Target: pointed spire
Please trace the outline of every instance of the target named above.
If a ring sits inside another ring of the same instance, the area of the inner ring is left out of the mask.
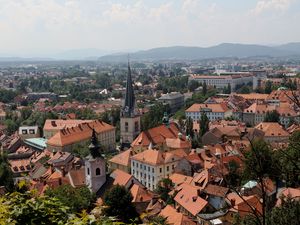
[[[135,100],[134,92],[133,87],[131,73],[131,71],[129,59],[129,54],[128,56],[128,72],[126,86],[125,100],[123,109],[124,113],[128,116],[132,116],[134,114]]]
[[[95,129],[93,127],[92,133],[91,142],[89,146],[90,153],[93,158],[103,157],[101,155],[100,148],[98,140]]]

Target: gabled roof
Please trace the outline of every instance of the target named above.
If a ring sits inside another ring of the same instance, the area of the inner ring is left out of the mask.
[[[150,192],[147,188],[137,184],[133,184],[133,185],[130,189],[130,191],[132,195],[133,199],[132,202],[150,202],[154,196],[154,193]]]
[[[102,121],[98,120],[94,120],[94,121],[87,123],[79,124],[78,126],[70,128],[63,129],[59,131],[52,137],[47,141],[47,145],[58,146],[62,147],[68,145],[82,141],[91,138],[93,129],[94,129],[97,134],[107,131],[113,130],[116,129],[112,126]]]
[[[148,149],[131,157],[131,159],[139,161],[147,164],[154,165],[154,166],[177,161],[181,159],[182,158],[170,152],[162,152],[157,150],[149,149]]]
[[[193,182],[193,177],[184,175],[182,174],[176,173],[172,173],[174,174],[170,175],[169,179],[177,186],[182,184],[183,183],[187,183],[189,184]]]
[[[256,195],[244,196],[242,196],[242,199],[238,194],[234,193],[229,193],[227,196],[227,201],[228,199],[231,204],[231,206],[233,210],[238,212],[242,217],[249,214],[252,214],[254,210],[261,214],[262,212],[262,205],[259,199]],[[251,208],[249,206],[250,204]]]
[[[224,187],[216,185],[208,184],[206,188],[205,186],[204,192],[210,195],[221,197],[225,197],[229,190],[229,188]]]
[[[274,105],[263,104],[259,104],[255,102],[251,106],[244,110],[244,113],[248,113],[261,114],[265,114],[269,111],[272,111],[276,109],[276,106]]]
[[[166,139],[169,138],[173,139],[177,139],[180,132],[179,128],[177,126],[174,122],[171,122],[169,126],[164,125],[160,125],[156,127],[147,130],[140,133],[136,139],[132,142],[131,146],[139,146],[148,147],[151,142],[154,146],[157,145],[161,145],[166,142]],[[182,138],[185,140],[184,136]]]
[[[159,215],[163,217],[167,218],[167,220],[168,224],[177,225],[196,225],[196,223],[186,216],[179,212],[177,212],[177,210],[170,205],[167,205],[160,213]]]
[[[273,122],[262,122],[255,127],[256,128],[263,131],[266,134],[263,136],[267,137],[276,136],[288,137],[289,135],[289,133],[285,130],[283,128],[279,123]]]
[[[47,119],[45,122],[43,130],[49,131],[53,130],[53,131],[65,129],[66,128],[70,128],[78,126],[80,124],[92,122],[92,120],[82,120],[70,119],[66,120],[60,119]]]
[[[117,164],[126,166],[130,166],[130,158],[132,154],[131,153],[131,149],[129,149],[116,155],[109,160],[109,162]]]
[[[117,169],[113,171],[110,176],[111,177],[114,179],[113,185],[119,185],[126,186],[131,179],[133,179],[133,176],[132,175],[125,172],[121,170]]]
[[[69,179],[71,184],[75,187],[80,187],[85,185],[86,184],[85,179],[85,169],[86,168],[82,167],[81,168],[76,170],[74,169],[70,170],[68,174]]]
[[[194,216],[195,216],[199,213],[205,208],[208,203],[207,201],[198,196],[198,192],[199,188],[195,186],[185,183],[184,183],[179,186],[176,189],[178,192],[175,197],[174,200],[176,202]]]
[[[203,110],[208,109],[212,111],[210,112],[215,112],[224,113],[229,110],[226,104],[220,103],[214,104],[216,103],[208,104],[200,104],[196,103],[194,104],[185,111],[188,112],[199,112]]]

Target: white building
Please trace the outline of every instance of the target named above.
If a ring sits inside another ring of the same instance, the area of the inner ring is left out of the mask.
[[[205,113],[210,121],[212,121],[227,118],[225,117],[229,117],[232,115],[232,111],[229,109],[225,103],[216,103],[218,104],[213,103],[211,104],[194,104],[189,108],[185,111],[186,117],[189,117],[193,119],[193,121],[199,121],[201,118],[201,113]]]
[[[250,73],[234,73],[236,74],[216,75],[190,75],[189,80],[194,80],[199,82],[200,83],[206,83],[206,85],[210,86],[214,86],[219,89],[227,88],[229,83],[232,91],[234,91],[238,85],[242,85],[250,83],[252,83],[253,89],[256,86],[253,86],[254,82],[254,76]]]
[[[146,187],[151,190],[155,189],[159,181],[163,178],[165,178],[172,174],[177,164],[181,158],[172,153],[168,152],[163,152],[156,150],[148,149],[131,157],[131,174],[140,182]]]

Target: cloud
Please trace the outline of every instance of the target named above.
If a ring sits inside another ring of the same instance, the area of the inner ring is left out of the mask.
[[[294,0],[259,0],[256,5],[256,7],[251,11],[256,14],[260,14],[266,11],[283,11],[281,12],[288,10],[293,1]]]
[[[8,0],[0,0],[0,43],[6,43],[1,45],[0,52],[20,52],[24,51],[46,52],[77,48],[94,48],[120,50],[125,49],[142,49],[160,46],[181,45],[188,45],[207,46],[224,42],[237,42],[256,43],[296,41],[300,39],[300,30],[295,28],[299,19],[299,3],[293,0],[259,0],[252,10],[250,5],[244,7],[244,1],[238,0],[226,0],[226,4],[221,1],[213,0],[154,0],[150,1],[146,0],[20,0],[16,1]],[[273,11],[277,13],[263,13]]]

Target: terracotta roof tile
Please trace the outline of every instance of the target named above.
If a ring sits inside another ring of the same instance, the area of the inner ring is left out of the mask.
[[[104,122],[97,120],[96,120],[89,123],[84,123],[79,125],[75,127],[63,129],[59,131],[52,137],[47,141],[47,145],[58,146],[64,146],[72,144],[81,141],[85,140],[90,138],[92,134],[92,129],[95,129],[96,133],[98,134],[102,132],[109,131],[115,129],[114,127]]]
[[[273,122],[262,122],[255,127],[256,128],[263,131],[265,134],[264,136],[270,137],[271,136],[277,136],[288,137],[289,135],[289,133],[285,130],[283,128],[279,123]]]
[[[195,216],[199,213],[205,208],[208,203],[207,201],[198,196],[198,192],[199,188],[196,187],[186,183],[184,183],[179,186],[176,189],[178,192],[175,197],[174,200],[176,202],[194,216]]]
[[[109,160],[109,162],[115,163],[120,165],[129,166],[130,166],[130,158],[132,154],[131,153],[131,149],[129,149],[116,155]]]
[[[116,184],[126,186],[130,181],[133,177],[133,176],[121,170],[117,169],[113,171],[110,176],[114,179],[113,185],[118,185]]]
[[[159,215],[163,217],[167,218],[167,220],[168,224],[177,225],[196,225],[196,223],[186,216],[176,210],[176,209],[169,205],[167,205],[160,213]]]
[[[211,103],[213,104],[198,104],[196,103],[191,106],[191,107],[186,110],[186,112],[199,112],[204,109],[209,109],[213,112],[221,112],[223,113],[229,110],[227,106],[226,105],[226,104],[219,103],[217,104]]]

